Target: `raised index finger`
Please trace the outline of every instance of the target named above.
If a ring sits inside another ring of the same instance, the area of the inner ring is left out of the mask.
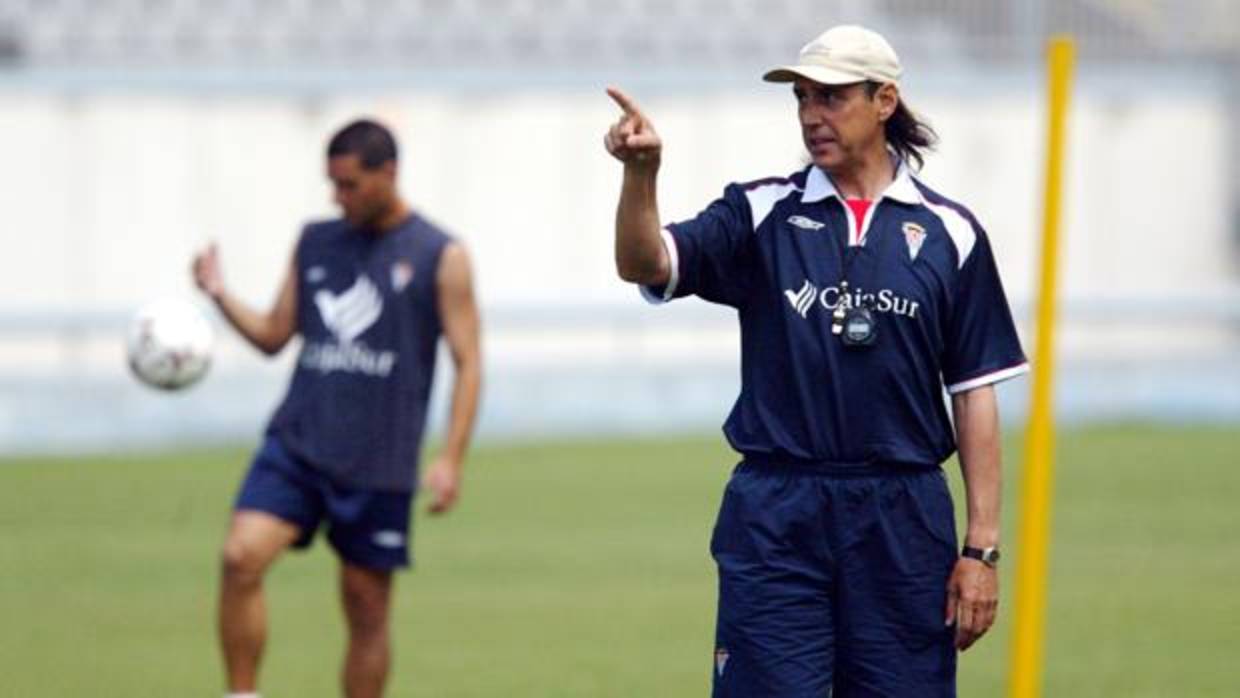
[[[633,99],[618,88],[609,86],[605,89],[607,93],[628,116],[643,117],[643,116]]]

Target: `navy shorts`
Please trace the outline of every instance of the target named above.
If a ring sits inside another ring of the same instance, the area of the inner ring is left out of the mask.
[[[307,548],[321,524],[327,523],[326,537],[342,559],[357,566],[383,571],[406,567],[410,564],[408,543],[412,494],[358,489],[341,486],[290,453],[276,437],[268,436],[255,456],[235,502],[235,510],[255,510],[265,512],[296,525],[301,531],[294,548]]]
[[[714,698],[946,698],[955,696],[956,653],[953,628],[944,625],[948,579],[958,558],[952,500],[941,469],[868,471],[864,474],[842,474],[804,466],[743,462],[735,471],[726,488],[710,547],[719,572],[719,598],[713,678]]]

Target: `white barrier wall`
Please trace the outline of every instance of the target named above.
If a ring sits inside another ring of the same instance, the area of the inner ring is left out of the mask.
[[[600,136],[615,113],[601,90],[589,93],[395,94],[310,101],[294,97],[0,94],[6,251],[0,258],[0,309],[123,309],[154,295],[188,290],[186,268],[192,250],[208,237],[220,240],[228,277],[244,295],[264,304],[272,295],[300,222],[332,213],[320,159],[324,143],[335,127],[356,114],[374,114],[394,126],[405,152],[403,185],[414,204],[464,239],[475,255],[482,298],[487,305],[627,302],[632,294],[613,279],[609,242],[620,168],[603,153]],[[1217,289],[1231,278],[1224,105],[1208,94],[1136,101],[1080,96],[1072,118],[1066,226],[1066,292],[1069,297],[1142,295],[1156,283],[1171,291]],[[998,95],[967,100],[929,96],[914,104],[931,117],[944,142],[923,173],[930,185],[968,204],[989,228],[1011,296],[1030,296],[1039,217],[1042,127],[1039,98]],[[640,96],[667,143],[661,191],[663,215],[671,219],[692,215],[719,193],[726,182],[788,173],[800,166],[801,152],[791,99],[778,88],[759,86],[744,92]]]
[[[322,162],[326,139],[355,115],[373,115],[393,126],[403,149],[403,186],[414,205],[458,235],[472,250],[484,314],[487,384],[480,429],[494,435],[716,428],[738,389],[735,324],[726,310],[693,301],[650,310],[613,274],[611,233],[621,167],[603,151],[600,137],[617,112],[600,88],[587,91],[397,91],[336,98],[141,92],[0,91],[4,253],[0,258],[0,450],[94,449],[181,440],[253,440],[283,390],[292,352],[269,363],[223,328],[214,369],[203,385],[173,399],[144,389],[125,375],[122,340],[125,319],[139,303],[161,295],[193,293],[187,272],[192,252],[210,238],[220,241],[226,276],[238,293],[256,304],[270,303],[302,221],[333,214]],[[1070,418],[1106,416],[1240,419],[1237,289],[1228,205],[1226,103],[1207,90],[1152,91],[1142,98],[1082,90],[1073,106],[1064,238],[1064,299],[1095,308],[1083,318],[1069,318],[1061,337],[1060,414]],[[930,186],[967,204],[988,228],[1023,331],[1035,274],[1042,168],[1042,107],[1036,88],[914,93],[910,103],[929,116],[943,140],[923,174]],[[692,216],[732,181],[791,173],[803,163],[792,98],[782,88],[758,85],[742,90],[635,92],[666,141],[660,204],[666,220]],[[1013,381],[999,393],[1010,420],[1023,410],[1025,381]],[[433,420],[440,421],[445,381],[440,377]],[[1180,297],[1207,298],[1205,314],[1198,303],[1176,303]]]

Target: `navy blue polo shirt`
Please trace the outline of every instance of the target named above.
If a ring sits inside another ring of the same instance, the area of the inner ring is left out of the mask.
[[[812,165],[790,176],[729,185],[722,196],[693,219],[667,226],[662,234],[673,268],[667,286],[641,289],[652,303],[692,295],[737,309],[741,333],[741,392],[723,428],[732,448],[750,457],[815,461],[846,468],[880,464],[938,465],[951,456],[956,446],[943,392],[958,393],[1013,377],[1028,370],[986,234],[968,209],[926,187],[901,164],[892,183],[868,211],[860,226],[826,174]],[[869,307],[877,320],[878,340],[869,348],[846,347],[832,331],[832,314],[840,304]]]

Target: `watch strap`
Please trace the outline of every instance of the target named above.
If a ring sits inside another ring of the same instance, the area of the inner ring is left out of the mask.
[[[966,545],[962,547],[961,556],[979,561],[989,566],[994,567],[1000,558],[998,549],[994,547],[984,548],[979,548]]]

